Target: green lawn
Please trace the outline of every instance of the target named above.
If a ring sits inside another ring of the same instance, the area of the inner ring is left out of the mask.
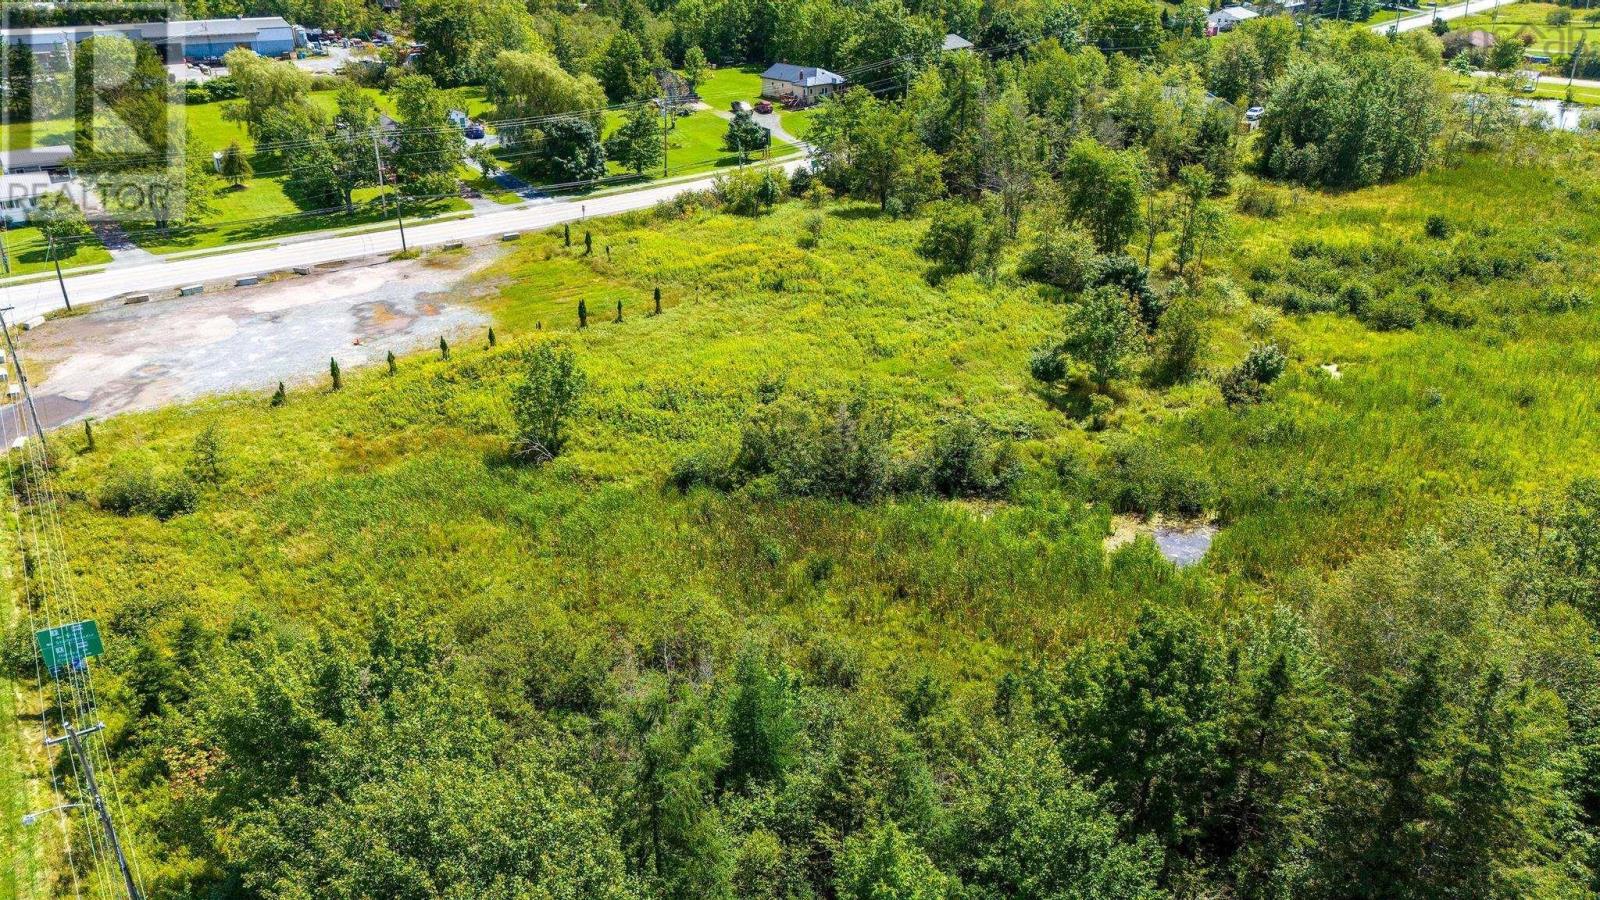
[[[760,95],[760,73],[765,69],[758,67],[727,67],[708,72],[697,87],[697,92],[703,101],[714,109],[725,111],[730,109],[732,101],[739,100],[754,103]]]
[[[1449,22],[1453,30],[1487,30],[1502,38],[1514,38],[1525,30],[1535,38],[1528,50],[1555,55],[1570,53],[1582,38],[1590,47],[1600,41],[1600,22],[1589,20],[1590,10],[1559,6],[1547,3],[1518,3]],[[1559,26],[1548,24],[1548,14],[1563,8],[1572,15],[1569,24]]]
[[[10,263],[9,275],[22,275],[53,270],[48,244],[34,226],[8,228],[4,234],[5,249]],[[110,253],[91,235],[77,242],[70,248],[62,248],[61,264],[64,269],[73,267],[108,263],[111,259]]]

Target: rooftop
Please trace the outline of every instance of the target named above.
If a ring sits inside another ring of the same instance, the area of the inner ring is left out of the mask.
[[[829,85],[842,85],[847,81],[844,77],[820,68],[800,66],[784,63],[775,63],[762,74],[762,78],[809,87]]]

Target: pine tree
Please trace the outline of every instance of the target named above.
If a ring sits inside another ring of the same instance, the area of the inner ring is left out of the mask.
[[[654,288],[654,314],[659,316],[662,312],[661,293],[659,286]]]
[[[95,438],[92,427],[92,420],[86,419],[84,423],[85,439],[85,452],[93,452],[96,448]]]
[[[579,325],[580,329],[587,328],[587,315],[586,302],[581,298],[578,303],[578,311]]]
[[[393,376],[393,375],[397,374],[397,362],[396,357],[392,350],[387,352],[386,357],[389,375]]]
[[[445,338],[441,336],[439,346],[442,360],[449,360],[449,346]]]
[[[593,249],[592,234],[585,230],[584,239],[585,250],[584,255],[587,256],[592,255]]]
[[[280,381],[274,394],[272,395],[271,402],[271,407],[280,407],[286,404],[286,391],[284,383]]]
[[[564,246],[571,247],[572,243],[571,236],[570,223],[564,223],[563,228]]]
[[[619,299],[616,305],[616,316],[614,320],[615,325],[623,322],[623,305],[621,300]]]
[[[488,344],[490,348],[494,348],[496,345],[496,338],[494,330],[491,326],[488,330]]]

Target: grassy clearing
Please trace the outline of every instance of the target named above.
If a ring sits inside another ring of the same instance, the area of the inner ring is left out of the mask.
[[[1581,39],[1591,46],[1600,40],[1600,22],[1588,19],[1589,9],[1559,6],[1548,3],[1517,3],[1498,7],[1488,12],[1475,14],[1451,22],[1452,30],[1487,30],[1502,39],[1514,39],[1525,31],[1533,36],[1534,40],[1528,47],[1529,51],[1556,54],[1570,54]],[[1551,25],[1548,20],[1550,13],[1565,8],[1571,15],[1571,21],[1565,25]]]

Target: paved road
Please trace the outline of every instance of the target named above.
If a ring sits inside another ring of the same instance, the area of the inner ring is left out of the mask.
[[[86,304],[132,292],[169,290],[186,285],[227,281],[254,274],[397,251],[401,249],[400,233],[392,229],[356,235],[338,235],[300,240],[275,246],[173,260],[158,259],[144,265],[126,265],[110,270],[67,277],[66,285],[73,302]],[[684,192],[704,190],[711,186],[713,175],[690,180],[598,197],[547,200],[535,205],[505,208],[451,221],[406,226],[408,247],[429,247],[456,241],[480,240],[508,232],[532,231],[571,221],[646,209]],[[56,282],[52,279],[0,288],[4,304],[16,308],[10,319],[19,322],[62,307],[62,299]],[[803,162],[799,158],[781,164],[791,172]]]
[[[1436,10],[1426,9],[1419,13],[1411,14],[1398,20],[1371,25],[1371,31],[1382,34],[1387,34],[1392,30],[1399,32],[1406,32],[1429,27],[1435,18],[1448,21],[1465,17],[1472,14],[1485,13],[1503,4],[1500,0],[1470,0],[1470,2],[1440,7]]]

